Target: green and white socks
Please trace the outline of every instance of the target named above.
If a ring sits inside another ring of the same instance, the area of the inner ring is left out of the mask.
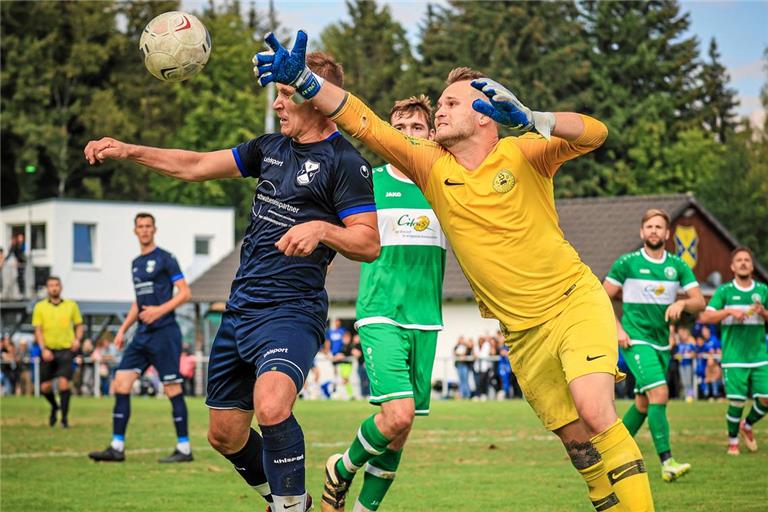
[[[371,459],[383,454],[391,440],[384,436],[375,424],[373,414],[362,423],[353,442],[336,464],[336,469],[340,476],[346,480],[352,480],[356,472],[367,462]]]

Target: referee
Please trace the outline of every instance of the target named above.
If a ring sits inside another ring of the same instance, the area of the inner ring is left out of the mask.
[[[62,285],[59,277],[49,276],[46,282],[48,297],[36,303],[33,312],[32,324],[35,328],[35,338],[42,351],[42,360],[40,368],[40,390],[51,406],[49,424],[52,428],[57,423],[57,413],[61,408],[61,426],[68,429],[68,420],[69,400],[71,395],[70,384],[73,373],[73,356],[79,349],[83,333],[83,321],[77,304],[72,300],[61,298]],[[58,387],[61,403],[57,405],[52,388],[52,380],[58,376]]]

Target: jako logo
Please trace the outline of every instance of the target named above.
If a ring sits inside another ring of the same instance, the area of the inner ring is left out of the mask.
[[[277,348],[275,349],[269,350],[269,351],[265,353],[263,357],[265,358],[272,354],[277,353],[288,353],[288,349],[286,348]]]
[[[273,463],[278,464],[282,464],[286,463],[299,461],[304,459],[304,455],[300,455],[296,457],[277,459],[273,459]]]
[[[400,197],[403,195],[399,192],[386,192],[386,196],[385,197]]]

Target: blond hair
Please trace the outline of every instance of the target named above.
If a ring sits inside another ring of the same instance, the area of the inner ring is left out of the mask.
[[[460,67],[452,69],[449,73],[445,82],[447,86],[456,82],[473,80],[485,77],[485,75],[471,68],[467,67]]]
[[[660,216],[665,220],[667,229],[671,226],[671,219],[669,215],[666,211],[662,209],[653,208],[646,211],[642,218],[641,222],[641,226],[647,222],[650,219],[656,216]]]

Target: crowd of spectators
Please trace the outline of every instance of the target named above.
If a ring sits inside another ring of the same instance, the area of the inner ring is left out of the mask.
[[[508,349],[504,342],[504,337],[498,332],[494,335],[479,336],[476,342],[472,337],[460,336],[453,350],[454,362],[458,376],[458,388],[455,398],[466,399],[475,399],[479,400],[519,398],[523,395],[512,372],[508,357]]]
[[[95,343],[89,338],[84,339],[79,351],[73,360],[73,369],[72,390],[73,394],[85,396],[108,396],[112,394],[111,385],[122,354],[115,346],[110,336],[103,336]],[[33,395],[35,388],[35,361],[39,361],[41,352],[37,343],[23,338],[14,343],[9,336],[4,335],[0,344],[1,349],[0,362],[0,393],[4,396]],[[184,382],[185,394],[192,397],[195,393],[195,374],[197,359],[190,347],[185,344],[182,351],[180,369]],[[150,367],[139,382],[136,392],[142,395],[154,396],[162,392],[161,383],[156,371]]]

